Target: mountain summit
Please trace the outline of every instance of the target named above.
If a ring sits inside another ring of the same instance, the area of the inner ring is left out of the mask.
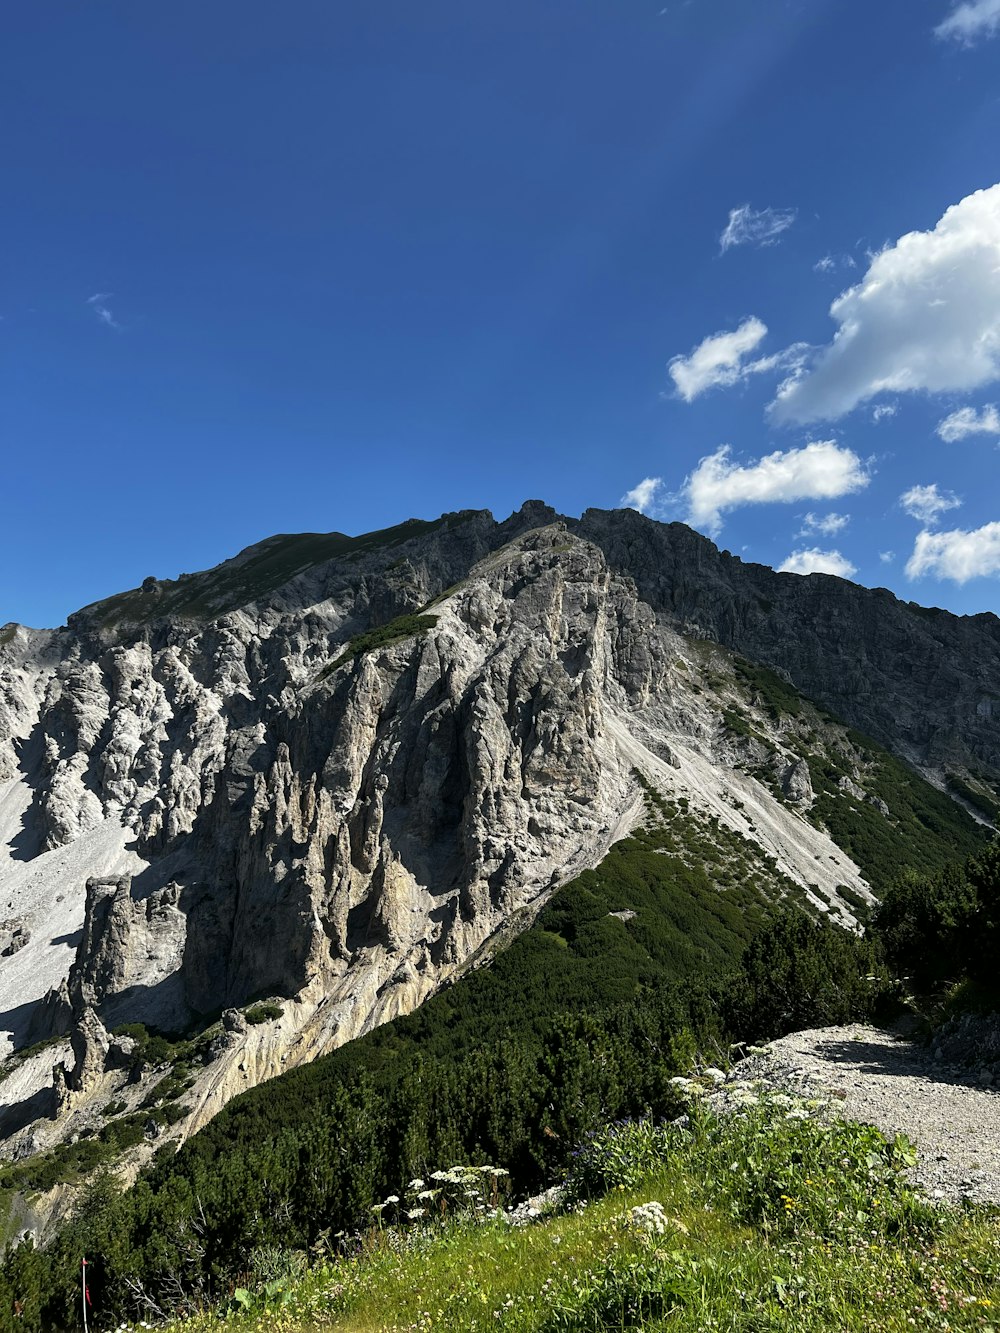
[[[316,1057],[419,1004],[529,924],[553,892],[642,822],[652,792],[693,829],[688,856],[712,839],[765,902],[790,897],[853,928],[891,868],[935,863],[974,844],[996,812],[1000,759],[1000,620],[990,614],[961,618],[825,575],[797,576],[743,563],[681,524],[661,525],[630,511],[589,511],[574,521],[533,500],[502,523],[485,511],[462,511],[369,534],[273,536],[210,571],[144,585],[80,610],[58,631],[8,625],[0,634],[0,1039],[12,1053],[0,1091],[0,1131],[6,1156],[23,1158],[156,1101],[156,1086],[174,1112],[153,1122],[137,1151],[192,1133],[239,1091]],[[168,1066],[136,1065],[135,1049],[152,1034],[210,1033],[199,1068],[175,1088]]]

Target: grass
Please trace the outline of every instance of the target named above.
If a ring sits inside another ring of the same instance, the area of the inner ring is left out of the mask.
[[[611,1127],[583,1148],[561,1211],[528,1226],[514,1227],[479,1203],[464,1212],[393,1226],[372,1225],[364,1235],[330,1239],[346,1252],[318,1255],[310,1268],[301,1254],[255,1253],[245,1282],[221,1307],[195,1313],[182,1324],[191,1333],[222,1328],[257,1333],[380,1333],[432,1329],[471,1333],[490,1328],[512,1333],[605,1330],[792,1330],[815,1333],[837,1330],[994,1330],[1000,1322],[1000,1216],[996,1210],[932,1208],[907,1185],[902,1172],[914,1157],[905,1139],[889,1142],[872,1128],[836,1120],[823,1106],[749,1090],[739,1113],[720,1118],[693,1105],[688,1129],[640,1123]]]
[[[398,617],[387,624],[353,636],[338,657],[325,666],[318,676],[321,681],[340,667],[357,656],[388,646],[432,629],[437,624],[438,616],[422,614],[406,614]]]
[[[733,666],[737,678],[750,694],[754,702],[763,707],[773,722],[777,723],[784,717],[799,717],[803,711],[803,695],[767,667],[734,655]]]
[[[805,754],[816,798],[809,817],[827,827],[834,841],[854,859],[878,895],[907,867],[922,874],[982,849],[991,835],[948,795],[936,789],[875,742],[855,730],[848,730],[841,748],[827,744],[824,754]],[[852,777],[857,771],[867,795],[884,801],[890,812],[888,818],[869,800],[860,800],[837,786],[841,777]]]

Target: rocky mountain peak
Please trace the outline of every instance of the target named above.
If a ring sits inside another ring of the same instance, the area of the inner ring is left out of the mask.
[[[641,820],[652,791],[677,802],[703,838],[726,838],[759,861],[762,885],[852,925],[855,905],[871,900],[866,874],[835,840],[837,809],[899,825],[875,778],[880,762],[828,714],[862,729],[943,785],[950,776],[985,799],[1000,773],[1000,624],[995,617],[953,618],[830,577],[781,575],[737,560],[681,524],[660,525],[630,511],[589,511],[575,521],[531,500],[504,522],[472,509],[352,538],[338,533],[270,537],[212,570],[144,585],[80,610],[61,631],[5,631],[0,649],[0,885],[13,950],[0,967],[0,1036],[12,1047],[63,1034],[65,1075],[52,1082],[52,1051],[0,1085],[0,1124],[13,1153],[81,1130],[99,1106],[147,1096],[149,1071],[138,1082],[115,1030],[131,1024],[166,1033],[194,1032],[263,1000],[266,1020],[249,1024],[238,1014],[217,1034],[174,1135],[190,1133],[240,1089],[314,1057],[419,1003],[530,921],[549,895]],[[41,1104],[58,1107],[53,1122],[32,1116]]]

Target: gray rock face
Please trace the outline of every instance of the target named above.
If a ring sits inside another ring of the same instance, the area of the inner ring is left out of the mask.
[[[787,800],[794,805],[807,808],[813,804],[814,794],[808,764],[802,759],[798,759],[786,767],[780,776],[782,788]]]
[[[152,583],[79,612],[61,632],[16,630],[0,648],[0,769],[20,824],[10,832],[36,873],[0,863],[23,908],[11,931],[58,909],[63,935],[32,929],[18,960],[60,941],[75,941],[75,962],[38,992],[29,1039],[69,1031],[74,1059],[59,1101],[64,1111],[116,1092],[131,1054],[110,1032],[127,1021],[175,1032],[226,1011],[188,1129],[202,1123],[234,1093],[412,1008],[464,968],[504,925],[536,910],[552,887],[600,858],[641,806],[636,769],[757,841],[778,866],[833,911],[837,882],[867,892],[857,870],[802,815],[814,801],[807,764],[780,749],[749,742],[754,765],[770,765],[784,802],[739,771],[741,748],[720,727],[721,702],[698,685],[699,656],[681,630],[720,641],[780,667],[803,689],[923,763],[953,754],[1000,767],[992,691],[1000,698],[998,621],[927,614],[837,580],[776,575],[725,556],[688,529],[658,525],[626,511],[566,521],[534,501],[503,523],[473,511],[354,540],[334,535],[270,539],[208,573]],[[249,1026],[237,1009],[268,995],[282,1000],[280,1019]]]
[[[763,566],[744,563],[682,524],[657,524],[632,511],[587,511],[574,530],[600,547],[611,566],[632,576],[644,601],[675,622],[773,668],[805,694],[911,762],[933,769],[966,765],[1000,775],[1000,619],[989,613],[965,617],[900,601],[885,589],[868,589],[833,576],[781,574]]]

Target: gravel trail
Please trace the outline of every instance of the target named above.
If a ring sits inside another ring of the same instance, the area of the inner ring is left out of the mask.
[[[729,1078],[760,1080],[796,1095],[831,1097],[845,1118],[875,1125],[886,1134],[905,1133],[918,1150],[918,1163],[910,1177],[934,1199],[1000,1203],[1000,1091],[979,1087],[970,1070],[936,1061],[928,1050],[899,1033],[859,1024],[801,1031],[772,1042],[763,1054],[750,1055],[734,1067]]]

